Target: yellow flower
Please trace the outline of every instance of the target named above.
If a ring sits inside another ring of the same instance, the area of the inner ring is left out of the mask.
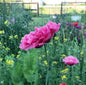
[[[10,50],[10,48],[6,47],[5,50]]]
[[[47,54],[49,52],[47,49]]]
[[[66,57],[66,55],[64,54],[60,55],[63,57]]]
[[[63,70],[62,69],[61,73],[65,73],[68,72],[69,69],[67,68]]]
[[[41,57],[39,57],[39,60],[41,60]]]
[[[42,55],[43,59],[45,56],[46,55]]]
[[[0,34],[4,34],[4,30],[2,30],[1,32],[0,30]]]
[[[64,42],[68,41],[66,40],[68,39],[64,38]]]
[[[55,61],[52,62],[55,64],[57,64],[57,62]]]
[[[14,61],[12,60],[6,60],[7,65],[13,65]]]
[[[14,56],[14,54],[11,54],[11,56]]]
[[[3,33],[5,33],[3,29],[2,32]]]
[[[5,48],[5,46],[2,47]]]
[[[2,59],[4,58],[0,58],[0,61],[4,60]]]
[[[62,80],[67,79],[66,75],[63,75],[62,78]]]
[[[0,41],[0,46],[2,44]]]
[[[22,51],[18,51],[18,54],[22,53],[20,52]]]
[[[2,34],[2,31],[0,31],[0,34]]]
[[[54,37],[55,40],[58,40],[60,38],[58,37]]]
[[[20,56],[21,55],[17,55],[16,58],[19,58]]]
[[[81,55],[83,55],[83,52],[80,52]]]
[[[81,77],[79,76],[75,76],[76,79],[79,79]]]
[[[40,77],[41,78],[42,78],[41,74]]]
[[[18,35],[15,35],[14,38],[18,39]]]
[[[48,64],[47,61],[44,61],[44,64],[47,65]]]
[[[4,23],[5,25],[9,23],[9,21],[7,19]]]
[[[9,39],[13,39],[13,36],[9,36]]]

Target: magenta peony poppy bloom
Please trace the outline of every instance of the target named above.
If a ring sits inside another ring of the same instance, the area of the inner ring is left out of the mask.
[[[50,39],[54,36],[54,32],[55,33],[59,30],[60,26],[60,23],[58,24],[55,23],[51,21],[49,22],[44,26],[39,28],[35,27],[35,31],[31,32],[29,33],[31,34],[26,34],[22,40],[21,39],[21,43],[19,47],[24,50],[28,50],[29,49],[42,47],[43,45],[50,41]]]
[[[67,56],[69,57],[65,57],[63,60],[64,63],[65,61],[65,64],[70,65],[74,65],[78,63],[79,63],[79,61],[76,57],[72,56]]]

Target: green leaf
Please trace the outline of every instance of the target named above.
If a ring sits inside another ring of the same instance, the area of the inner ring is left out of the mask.
[[[24,80],[22,68],[20,64],[18,62],[17,64],[13,70],[12,73],[12,78],[11,76],[13,84],[16,85],[24,85],[23,81],[24,83],[23,79]]]
[[[24,64],[23,70],[24,76],[28,82],[36,82],[34,81],[38,78],[36,78],[38,74],[36,73],[38,73],[37,64],[38,64],[37,51],[34,49],[33,49],[28,52],[27,53],[26,55],[25,53]]]

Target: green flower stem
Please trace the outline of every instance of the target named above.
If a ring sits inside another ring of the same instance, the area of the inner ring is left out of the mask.
[[[80,68],[80,80],[82,81],[83,78],[82,77],[83,68],[84,62],[84,57],[81,57]]]
[[[85,53],[84,56],[86,56],[86,38],[85,41],[85,46],[84,50],[85,48],[84,53]],[[86,85],[86,70],[85,73],[85,78],[84,76],[85,80],[85,85]]]
[[[85,81],[84,79],[85,85],[86,85],[86,71],[85,73]]]
[[[48,69],[47,71],[46,80],[46,84],[44,85],[48,85]]]
[[[46,45],[44,45],[45,53],[46,58],[47,56],[47,52]]]
[[[52,56],[56,55],[55,54],[55,45],[54,36],[53,39],[53,55]]]
[[[84,55],[83,56],[82,55],[80,60],[80,80],[82,81],[84,79],[82,78],[83,66],[84,66]],[[81,45],[83,45],[84,44],[84,48],[85,50],[84,50],[84,53],[86,52],[86,40],[82,42],[82,44]],[[82,39],[83,39],[83,36],[82,36]],[[82,47],[81,47],[82,50]],[[82,34],[83,35],[83,34]]]
[[[69,85],[73,85],[72,82],[72,66],[70,66],[70,74],[69,81],[70,79],[69,84]]]
[[[48,71],[49,65],[47,68],[46,80],[45,85],[48,85]],[[45,52],[45,56],[46,56],[48,62],[47,52],[46,45],[44,45]]]
[[[55,39],[54,39],[56,35],[56,34],[55,32],[53,39],[53,51],[54,49],[53,53],[53,57],[54,57],[56,50],[56,46]]]

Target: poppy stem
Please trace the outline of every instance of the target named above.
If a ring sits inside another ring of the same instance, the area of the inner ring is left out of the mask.
[[[46,80],[45,85],[48,85],[48,73],[49,65],[46,70],[47,71],[46,74]],[[47,52],[46,45],[44,45],[45,52],[45,56],[46,56],[48,62]]]
[[[81,57],[80,68],[80,80],[82,81],[83,78],[82,77],[83,68],[84,62],[84,57]]]
[[[46,45],[44,45],[45,53],[46,58],[47,56],[47,52]]]
[[[56,35],[56,32],[53,37],[53,48],[54,52],[53,53],[53,57],[55,55],[56,47],[55,40],[54,39]]]
[[[85,73],[85,81],[84,79],[85,85],[86,85],[86,71]]]
[[[72,66],[70,66],[70,78],[69,76],[70,82],[69,81],[70,84],[68,85],[73,85],[72,82]]]

